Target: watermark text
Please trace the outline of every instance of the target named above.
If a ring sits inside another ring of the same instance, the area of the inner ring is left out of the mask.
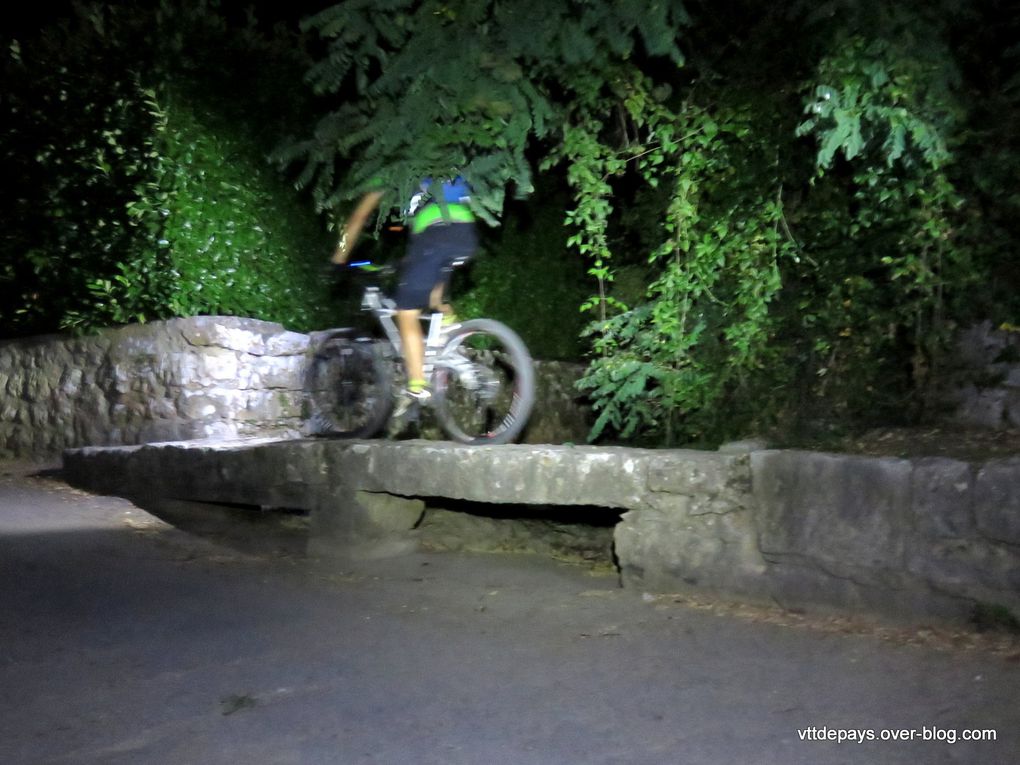
[[[851,729],[822,726],[797,729],[797,735],[801,741],[809,741],[847,743],[862,743],[874,741],[889,742],[914,741],[954,743],[965,741],[992,742],[999,740],[995,729],[964,729],[942,728],[935,726],[923,726],[919,728]]]

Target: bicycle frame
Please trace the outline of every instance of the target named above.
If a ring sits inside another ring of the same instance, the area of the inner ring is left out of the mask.
[[[421,317],[423,321],[428,321],[428,329],[425,335],[425,348],[423,371],[426,379],[430,379],[438,362],[444,366],[457,368],[460,373],[469,379],[473,377],[469,362],[458,354],[448,354],[440,358],[445,341],[443,334],[443,313],[437,311]],[[399,356],[403,357],[402,340],[394,318],[398,310],[395,301],[385,296],[378,287],[369,286],[365,288],[360,307],[374,316],[382,328],[387,339]]]

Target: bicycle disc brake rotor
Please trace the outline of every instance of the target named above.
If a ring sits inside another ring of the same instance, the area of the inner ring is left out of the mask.
[[[503,362],[503,355],[499,351],[486,348],[473,348],[468,344],[464,344],[448,356],[444,365],[445,389],[443,395],[448,422],[459,435],[471,437],[482,436],[500,429],[512,410],[514,384],[512,375]]]

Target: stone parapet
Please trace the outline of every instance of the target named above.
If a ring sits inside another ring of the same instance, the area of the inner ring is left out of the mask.
[[[301,420],[303,364],[309,338],[272,323],[231,317],[199,317],[134,325],[81,337],[52,336],[0,342],[0,459],[56,456],[65,448],[87,445],[119,445],[207,437],[232,437],[266,433],[297,433]]]
[[[215,437],[226,438],[266,435],[299,435],[302,426],[303,394],[309,337],[269,322],[233,317],[208,316],[132,325],[82,337],[50,336],[0,342],[0,459],[53,458],[66,448],[96,445],[125,445]],[[572,386],[583,370],[580,366],[554,362],[536,362],[537,401],[523,440],[533,443],[585,441],[591,417]]]
[[[701,591],[801,608],[855,610],[905,618],[963,619],[981,604],[1020,612],[1020,458],[973,464],[946,459],[902,460],[783,450],[719,452],[559,446],[468,447],[446,442],[266,440],[242,443],[183,443],[124,448],[71,450],[64,455],[68,478],[84,488],[142,499],[167,498],[305,509],[312,514],[312,552],[333,556],[385,542],[413,544],[424,501],[434,504],[445,498],[480,503],[611,508],[623,511],[614,533],[616,558],[624,586],[659,592]]]

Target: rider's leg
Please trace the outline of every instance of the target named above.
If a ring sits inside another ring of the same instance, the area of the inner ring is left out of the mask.
[[[445,315],[450,315],[452,312],[452,308],[446,300],[446,292],[447,282],[444,280],[436,284],[433,288],[430,294],[429,306],[432,310],[441,312]]]
[[[421,311],[417,309],[401,309],[396,312],[396,320],[402,343],[404,359],[408,380],[408,389],[413,392],[418,392],[425,387],[424,370],[424,338],[420,319]]]
[[[425,389],[424,372],[424,340],[420,317],[422,308],[433,306],[445,314],[449,308],[443,299],[446,282],[449,278],[449,268],[453,260],[469,256],[474,250],[477,238],[472,224],[460,223],[441,226],[433,226],[411,237],[401,270],[400,279],[395,297],[397,306],[396,321],[403,345],[405,366],[408,374],[409,391],[415,393]]]
[[[434,312],[439,312],[443,314],[442,324],[444,328],[451,328],[458,324],[458,319],[452,307],[447,301],[447,296],[449,292],[449,272],[447,272],[441,280],[435,285],[430,293],[429,307]]]

